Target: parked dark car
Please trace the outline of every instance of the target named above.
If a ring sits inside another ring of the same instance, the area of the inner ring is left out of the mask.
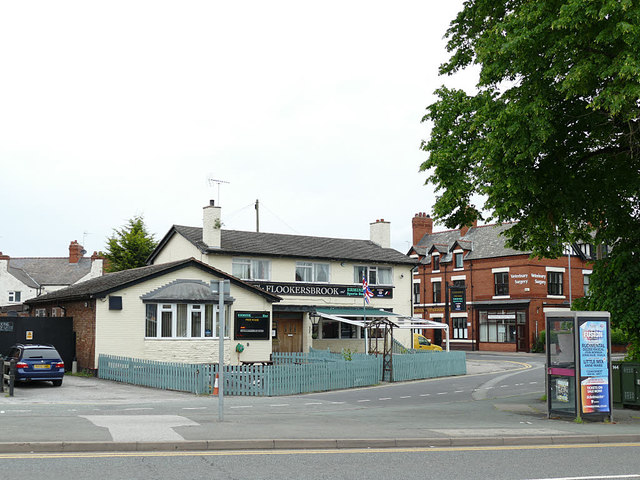
[[[53,345],[29,344],[17,344],[12,346],[6,360],[16,359],[16,381],[51,381],[54,386],[61,386],[65,372],[64,363],[60,355]]]

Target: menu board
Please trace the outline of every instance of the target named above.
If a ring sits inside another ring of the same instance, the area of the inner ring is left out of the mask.
[[[239,311],[235,313],[235,320],[234,324],[235,330],[235,339],[240,340],[270,340],[270,312],[259,312]]]

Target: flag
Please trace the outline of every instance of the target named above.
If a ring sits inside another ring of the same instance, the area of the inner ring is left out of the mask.
[[[365,276],[363,274],[363,280],[362,278],[363,286],[363,295],[366,302],[368,304],[370,303],[370,299],[374,296],[372,292],[369,288],[368,283]]]

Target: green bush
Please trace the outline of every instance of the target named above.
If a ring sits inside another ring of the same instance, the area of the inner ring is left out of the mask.
[[[539,333],[532,346],[532,352],[535,353],[541,353],[545,351],[545,332],[544,330],[540,332]]]
[[[612,329],[611,332],[611,344],[614,345],[626,345],[630,342],[629,341],[625,332],[624,332],[620,329]]]

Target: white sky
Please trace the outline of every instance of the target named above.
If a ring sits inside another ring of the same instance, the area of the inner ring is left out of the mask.
[[[417,211],[430,211],[435,197],[419,168],[426,155],[418,149],[429,130],[419,121],[434,98],[433,91],[448,79],[438,77],[437,68],[447,57],[442,36],[463,0],[367,1],[131,1],[68,1],[1,2],[0,14],[0,251],[11,256],[66,256],[71,239],[84,243],[86,251],[104,250],[107,236],[139,213],[158,241],[173,224],[202,226],[202,209],[219,191],[207,183],[208,176],[230,182],[219,187],[224,229],[255,230],[255,199],[261,203],[260,231],[369,239],[369,223],[381,218],[391,221],[392,246],[405,253],[411,241],[411,219]],[[456,78],[458,86],[474,85],[475,77]]]

